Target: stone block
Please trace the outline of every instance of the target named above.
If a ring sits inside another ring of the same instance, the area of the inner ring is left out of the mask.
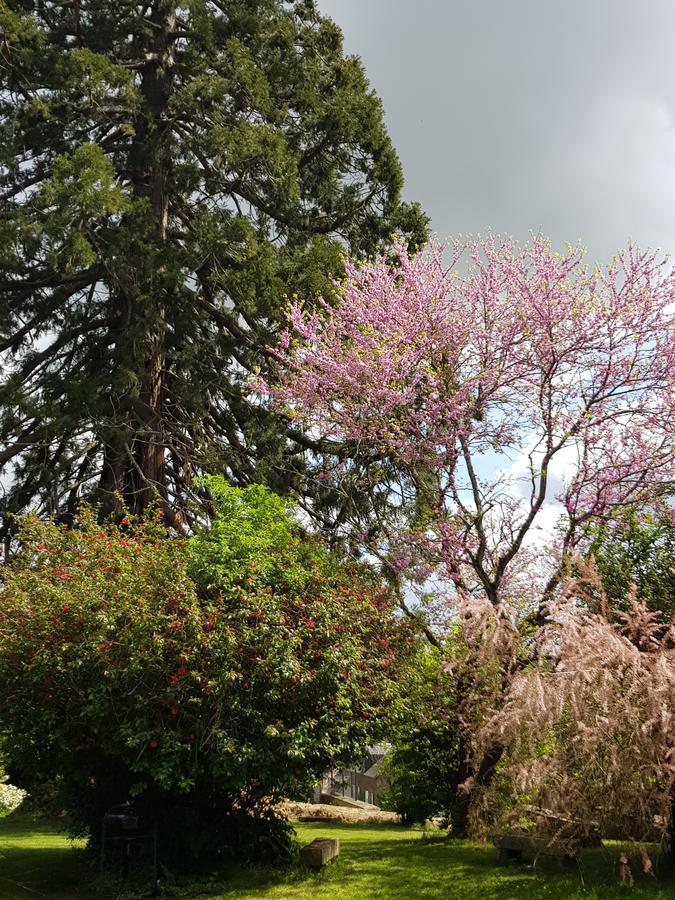
[[[301,848],[300,855],[301,862],[305,865],[311,868],[318,869],[322,868],[329,862],[338,856],[340,847],[339,843],[339,839],[331,838],[317,838],[307,845]]]

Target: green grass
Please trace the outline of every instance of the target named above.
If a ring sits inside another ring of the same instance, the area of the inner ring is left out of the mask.
[[[675,898],[675,881],[662,873],[655,879],[641,875],[637,859],[633,868],[637,883],[632,890],[618,881],[616,867],[619,851],[618,845],[584,852],[579,865],[541,859],[538,863],[496,867],[494,848],[474,843],[439,840],[439,835],[391,825],[351,825],[311,823],[298,825],[298,838],[303,844],[318,836],[340,837],[341,858],[318,874],[298,868],[282,871],[256,867],[234,867],[204,876],[203,881],[174,886],[167,896],[226,898],[242,900],[378,900],[416,900],[422,898],[469,900],[564,898],[607,900],[618,898],[665,900]],[[92,888],[77,888],[89,879],[92,868],[83,864],[84,854],[48,827],[22,815],[0,820],[0,900],[48,897],[76,900],[94,897]],[[105,896],[123,896],[115,890]]]
[[[30,897],[76,898],[81,876],[82,851],[47,824],[27,815],[14,814],[0,820],[0,900],[23,900]]]

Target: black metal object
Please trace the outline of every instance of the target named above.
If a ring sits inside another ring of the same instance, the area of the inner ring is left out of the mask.
[[[130,800],[122,804],[110,808],[104,815],[102,819],[100,871],[103,876],[106,846],[112,842],[123,842],[122,876],[124,881],[128,880],[132,844],[137,841],[143,841],[152,842],[153,850],[153,888],[154,892],[159,892],[157,823],[155,819],[139,812]]]

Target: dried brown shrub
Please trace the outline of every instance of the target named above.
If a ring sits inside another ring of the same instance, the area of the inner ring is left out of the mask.
[[[496,828],[517,822],[539,828],[542,821],[532,817],[532,808],[550,810],[549,827],[557,827],[555,816],[575,820],[579,833],[591,834],[595,822],[604,834],[641,841],[669,839],[675,793],[675,628],[631,595],[624,611],[611,608],[593,565],[576,560],[563,584],[559,597],[548,605],[546,621],[533,639],[531,661],[507,666],[498,654],[498,667],[505,676],[501,698],[491,697],[491,710],[484,707],[480,725],[472,735],[471,748],[475,771],[481,759],[499,747],[499,761],[490,780],[474,789],[473,821]],[[480,669],[479,656],[486,655],[483,669],[494,663],[496,648],[508,646],[513,627],[495,614],[488,623],[474,617],[471,626],[493,637],[475,641],[473,667]]]

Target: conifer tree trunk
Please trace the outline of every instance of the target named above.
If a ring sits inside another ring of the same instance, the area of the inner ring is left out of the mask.
[[[101,485],[113,508],[120,508],[120,499],[136,510],[141,510],[158,497],[166,499],[164,472],[165,444],[163,410],[163,376],[166,309],[170,288],[164,267],[160,267],[157,280],[159,288],[157,296],[133,297],[118,291],[116,298],[119,314],[116,323],[117,329],[128,329],[132,336],[132,352],[139,358],[141,375],[137,401],[127,414],[128,418],[124,432],[130,436],[129,443],[118,435],[106,446]],[[169,123],[169,104],[173,88],[176,9],[174,3],[161,0],[153,11],[150,19],[156,37],[140,76],[141,109],[137,118],[134,142],[130,150],[131,178],[134,197],[146,199],[151,206],[156,242],[166,246],[169,215],[169,182],[171,166],[171,129]]]
[[[141,379],[137,402],[129,414],[136,420],[129,423],[129,433],[134,434],[134,445],[110,447],[111,458],[103,473],[105,493],[122,495],[133,508],[142,510],[159,494],[166,498],[164,487],[164,459],[163,374],[166,308],[171,288],[163,266],[158,274],[159,296],[147,298],[117,298],[121,304],[129,303],[129,326],[133,335],[139,335],[133,352],[142,355]],[[169,124],[169,104],[173,88],[176,11],[174,3],[163,0],[156,5],[151,18],[156,37],[148,61],[142,70],[140,89],[143,105],[138,118],[135,141],[130,154],[132,168],[131,177],[134,195],[150,201],[157,243],[166,246],[169,215],[169,183],[171,164],[171,130]]]

